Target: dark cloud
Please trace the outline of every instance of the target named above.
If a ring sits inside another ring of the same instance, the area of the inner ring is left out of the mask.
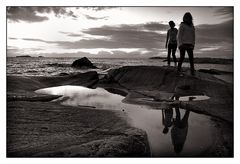
[[[84,33],[92,35],[102,36],[106,36],[110,39],[89,39],[85,40],[85,39],[74,42],[58,42],[59,46],[63,46],[65,48],[71,48],[69,49],[76,48],[155,48],[160,46],[165,40],[165,35],[150,31],[143,31],[139,30],[139,25],[134,26],[132,25],[122,25],[120,26],[105,26],[97,28],[91,28],[83,31]]]
[[[128,25],[110,26],[105,26],[97,28],[92,28],[82,31],[87,34],[101,36],[106,36],[111,39],[99,39],[81,40],[74,42],[60,42],[57,44],[61,47],[72,49],[83,48],[107,48],[111,49],[122,48],[144,48],[150,52],[143,54],[146,56],[153,56],[160,52],[159,48],[164,48],[166,36],[165,34],[160,34],[154,31],[163,31],[168,29],[167,25],[156,23],[149,23],[147,24]],[[231,55],[233,47],[233,19],[225,22],[218,24],[211,25],[207,24],[196,26],[196,52],[203,48],[220,47],[214,50],[205,51],[202,53],[209,55],[216,55],[220,56],[224,54],[228,54]],[[142,53],[138,52],[127,53],[122,51],[112,52],[111,56],[118,55],[123,56],[130,55],[134,55],[138,56]]]
[[[68,11],[66,7],[31,7],[23,6],[25,7],[18,6],[15,6],[11,7],[7,7],[7,18],[12,21],[18,22],[21,21],[25,21],[31,23],[36,22],[40,22],[48,20],[48,17],[44,16],[40,16],[37,14],[42,13],[54,13],[56,17],[67,16],[69,16],[73,18],[77,18],[77,17],[72,11]]]
[[[18,22],[18,21],[35,22],[40,22],[48,20],[49,19],[45,16],[38,16],[37,13],[34,8],[30,7],[8,7],[7,10],[7,18],[12,21]]]
[[[102,20],[102,19],[106,20],[110,17],[104,16],[106,17],[93,17],[89,15],[84,14],[85,17],[90,20]]]
[[[203,44],[210,44],[224,42],[228,42],[232,43],[233,41],[233,20],[231,20],[218,24],[211,25],[207,24],[201,25],[196,26],[196,34],[197,42]]]
[[[96,28],[92,28],[81,31],[87,34],[99,36],[105,36],[109,39],[85,39],[74,42],[56,42],[61,47],[72,49],[81,48],[145,48],[147,49],[162,48],[165,42],[166,34],[160,34],[154,31],[166,31],[168,28],[168,26],[163,24],[157,23],[149,23],[145,24],[130,25],[108,26],[104,26]],[[225,45],[230,49],[232,45],[233,41],[233,20],[229,20],[220,24],[216,24],[212,25],[206,24],[196,26],[196,47],[200,48],[218,45],[224,46]],[[78,34],[72,34],[72,36],[78,36]],[[66,35],[70,36],[69,34]]]

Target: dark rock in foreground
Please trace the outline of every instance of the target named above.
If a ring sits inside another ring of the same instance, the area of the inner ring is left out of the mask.
[[[74,61],[71,66],[77,68],[97,68],[97,67],[93,65],[93,64],[88,58],[84,57],[80,59]]]
[[[214,69],[199,69],[198,71],[200,72],[207,73],[215,75],[228,74],[232,74],[232,72],[223,71]]]

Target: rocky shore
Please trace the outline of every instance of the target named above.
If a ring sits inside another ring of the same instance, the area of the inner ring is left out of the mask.
[[[142,130],[131,127],[126,121],[120,112],[103,110],[89,109],[86,107],[71,107],[61,105],[55,102],[50,101],[59,97],[57,96],[41,95],[34,93],[35,90],[48,87],[66,85],[76,85],[90,87],[90,88],[101,87],[105,88],[110,91],[127,96],[124,100],[126,103],[147,104],[154,106],[176,106],[199,113],[209,115],[213,117],[219,129],[216,143],[202,156],[233,156],[233,86],[230,84],[216,78],[208,73],[200,72],[196,72],[196,76],[190,76],[189,70],[185,69],[184,76],[178,76],[175,68],[171,67],[137,66],[128,66],[117,69],[110,70],[103,78],[99,79],[100,75],[93,71],[87,73],[50,77],[39,77],[33,76],[29,77],[11,76],[7,76],[7,157],[54,157],[58,156],[65,157],[97,157],[101,156],[108,157],[114,157],[118,156],[129,157],[135,156],[140,157],[146,157],[151,155],[147,139],[146,133]],[[172,99],[173,97],[190,96],[192,95],[207,95],[211,99],[199,101],[184,102]],[[152,102],[139,101],[139,98],[147,98],[152,98]]]
[[[199,64],[231,64],[232,66],[233,62],[233,59],[216,58],[210,58],[207,57],[203,58],[194,58],[194,63]],[[156,60],[160,60],[167,61],[166,58],[162,57],[151,57],[150,59]],[[189,62],[189,59],[187,58],[186,57],[185,62]],[[173,62],[172,58],[171,61]]]

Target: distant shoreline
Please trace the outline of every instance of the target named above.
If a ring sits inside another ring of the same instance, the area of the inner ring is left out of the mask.
[[[32,57],[29,55],[19,55],[21,56],[16,56],[17,58],[20,57]]]

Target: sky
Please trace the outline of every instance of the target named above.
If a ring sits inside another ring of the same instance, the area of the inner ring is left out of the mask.
[[[196,57],[210,57],[233,58],[233,7],[19,7],[15,6],[13,7],[7,7],[7,57],[12,57],[20,55],[29,55],[35,57],[39,56],[52,57],[78,57],[113,58],[147,58],[155,56],[166,56],[165,42],[167,30],[169,29],[168,22],[172,19],[176,24],[177,29],[185,12],[191,12],[196,30],[196,44],[194,52]]]

